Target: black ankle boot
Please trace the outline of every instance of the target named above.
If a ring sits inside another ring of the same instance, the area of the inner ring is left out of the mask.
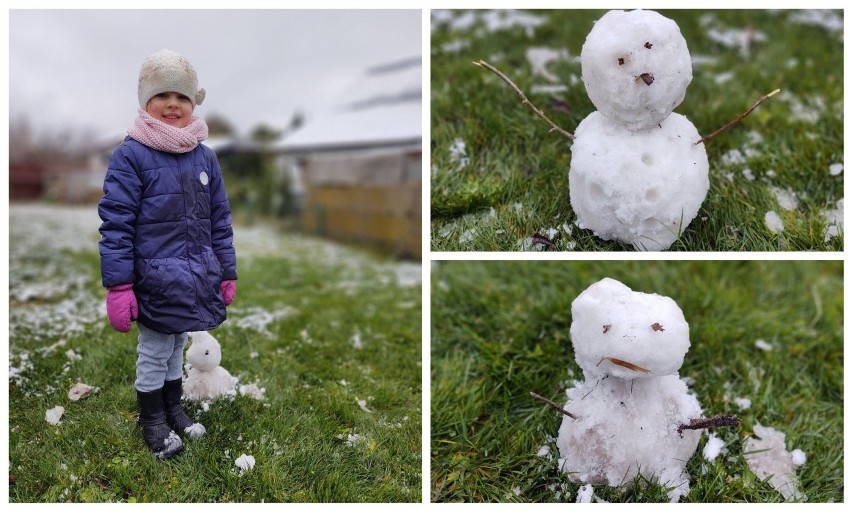
[[[142,392],[137,389],[137,401],[140,412],[138,422],[142,429],[143,438],[150,449],[158,459],[167,459],[183,451],[183,444],[179,437],[167,423],[163,403],[163,397],[162,388],[151,392]]]
[[[163,389],[163,400],[167,423],[176,432],[180,434],[187,434],[192,438],[198,438],[202,436],[206,433],[206,428],[200,423],[195,422],[187,416],[181,405],[182,391],[182,378],[170,381],[165,381]]]

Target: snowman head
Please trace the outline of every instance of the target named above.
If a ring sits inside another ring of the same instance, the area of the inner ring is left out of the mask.
[[[195,368],[202,371],[209,371],[220,365],[221,359],[221,349],[217,340],[207,332],[200,331],[191,333],[191,344],[187,351],[186,356],[187,361]]]
[[[683,101],[686,89],[692,78],[692,64],[686,42],[675,22],[653,11],[639,10],[629,11],[611,10],[595,23],[584,44],[581,53],[582,76],[588,95],[598,111],[611,120],[631,130],[651,128],[661,122]]]
[[[635,292],[616,280],[605,278],[586,289],[572,303],[571,337],[578,365],[582,368],[587,379],[598,379],[608,375],[625,379],[646,378],[676,374],[690,345],[689,338],[689,328],[681,310],[671,298],[658,295]]]

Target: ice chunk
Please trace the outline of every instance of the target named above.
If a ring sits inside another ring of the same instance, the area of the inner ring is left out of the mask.
[[[768,482],[788,500],[805,501],[807,497],[800,491],[799,481],[795,473],[796,465],[794,458],[801,461],[801,457],[792,455],[785,449],[785,434],[770,427],[764,427],[758,423],[753,427],[755,436],[749,438],[746,442],[744,452],[749,468],[756,476],[762,480],[769,478]]]
[[[794,449],[791,454],[793,463],[797,466],[800,466],[806,463],[806,455],[803,451],[799,449]]]

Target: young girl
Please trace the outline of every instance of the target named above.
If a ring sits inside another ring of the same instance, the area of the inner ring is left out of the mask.
[[[124,142],[113,153],[104,183],[104,195],[99,205],[101,239],[99,245],[103,285],[107,288],[107,314],[114,329],[127,333],[136,319],[139,330],[135,387],[143,436],[150,449],[161,459],[169,458],[184,449],[178,432],[195,437],[205,434],[204,426],[193,422],[181,408],[183,351],[188,332],[214,329],[226,319],[226,308],[234,299],[237,277],[230,208],[217,158],[212,150],[198,143],[209,134],[205,121],[192,115],[195,105],[203,102],[205,91],[197,86],[197,74],[188,60],[171,50],[160,50],[144,60],[138,80],[139,113]]]

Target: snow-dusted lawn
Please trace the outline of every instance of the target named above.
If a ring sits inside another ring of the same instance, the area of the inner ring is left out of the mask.
[[[839,11],[703,11],[661,11],[678,23],[693,60],[693,79],[677,112],[689,118],[703,136],[722,126],[774,89],[782,89],[740,124],[704,143],[710,166],[710,190],[698,214],[671,249],[679,251],[732,251],[843,250],[843,120],[843,13]],[[431,197],[431,248],[440,251],[632,251],[630,244],[602,241],[587,229],[579,229],[569,199],[568,174],[572,144],[527,109],[505,82],[472,62],[483,58],[509,76],[558,126],[572,133],[594,109],[581,79],[580,52],[593,23],[606,11],[565,9],[552,11],[432,11],[432,66]]]
[[[679,372],[694,392],[706,416],[736,414],[741,420],[740,428],[715,428],[712,443],[705,433],[687,465],[690,489],[686,502],[784,502],[785,497],[762,479],[767,477],[763,469],[780,464],[746,460],[754,449],[748,439],[771,428],[785,435],[789,467],[805,462],[795,471],[808,502],[844,501],[843,261],[443,261],[432,265],[431,418],[431,499],[442,502],[575,502],[578,498],[616,502],[667,502],[667,491],[658,485],[632,484],[620,491],[599,484],[585,490],[560,470],[556,438],[564,415],[529,396],[530,391],[564,405],[568,400],[565,391],[586,378],[576,362],[571,338],[572,302],[589,285],[605,277],[617,279],[633,289],[671,297],[684,312],[691,344]],[[639,435],[631,440],[647,450],[650,435]],[[757,476],[748,466],[761,466]]]
[[[237,299],[229,310],[229,320],[214,332],[223,349],[223,366],[239,379],[245,393],[206,406],[191,406],[191,412],[208,428],[207,438],[187,441],[187,451],[169,462],[158,462],[145,449],[137,424],[134,392],[136,331],[122,335],[111,329],[106,318],[97,257],[98,225],[97,209],[13,204],[10,208],[10,320],[9,373],[10,395],[10,499],[14,502],[145,501],[200,502],[421,501],[421,281],[419,264],[380,260],[362,252],[312,238],[279,232],[268,226],[235,227],[239,277]],[[76,401],[68,397],[69,389],[78,381],[94,387],[92,395]],[[59,405],[65,410],[59,418],[56,409],[46,421],[46,413]]]

